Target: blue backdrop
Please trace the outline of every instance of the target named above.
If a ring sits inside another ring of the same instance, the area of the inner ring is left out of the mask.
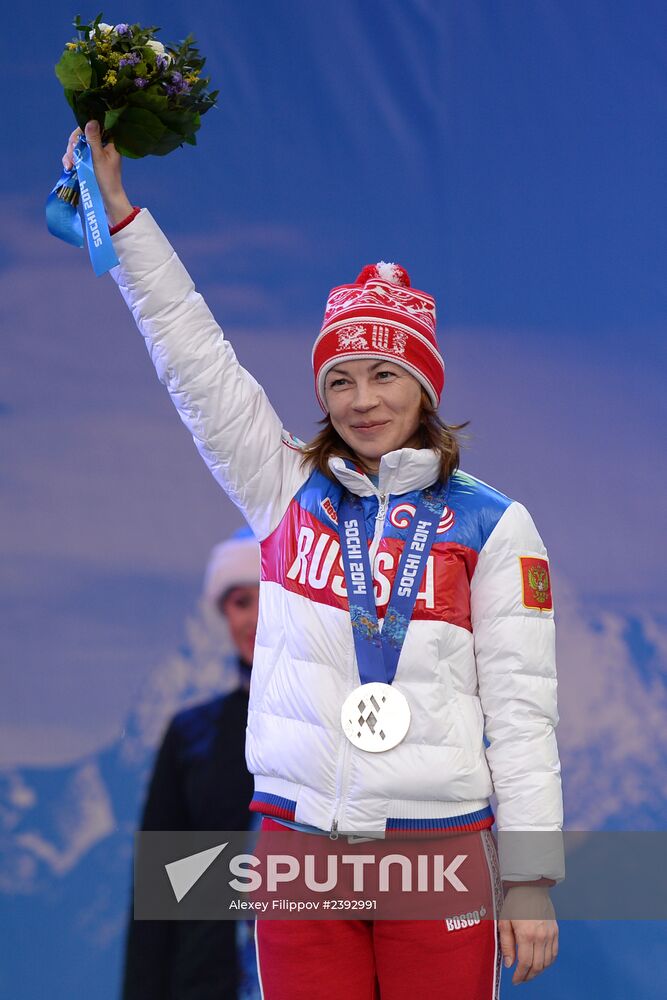
[[[665,480],[659,431],[664,426],[667,100],[664,3],[387,0],[381,3],[262,0],[258,3],[165,0],[104,9],[104,20],[160,24],[166,41],[194,33],[206,54],[221,105],[204,119],[198,147],[126,165],[126,186],[133,202],[149,206],[178,249],[244,362],[263,383],[290,431],[308,438],[319,416],[311,385],[310,350],[330,286],[350,281],[367,261],[398,260],[439,303],[439,337],[448,370],[442,412],[450,422],[472,419],[463,468],[526,502],[552,555],[559,627],[560,727],[567,823],[570,829],[661,829],[666,825],[667,687],[664,561],[657,538]],[[0,704],[0,904],[5,915],[0,997],[109,1000],[117,996],[133,829],[153,748],[171,711],[226,684],[225,661],[196,608],[201,573],[210,545],[239,525],[239,515],[211,480],[157,380],[142,343],[110,279],[94,279],[86,255],[47,236],[42,203],[60,171],[60,157],[73,121],[52,70],[78,12],[91,18],[98,10],[37,2],[7,31],[0,280],[3,337],[0,394],[3,662]],[[522,991],[543,998],[658,997],[667,974],[663,925],[609,922],[562,924],[559,961]]]

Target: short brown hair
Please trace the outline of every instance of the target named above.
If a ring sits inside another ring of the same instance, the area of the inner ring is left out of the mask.
[[[438,451],[440,458],[440,480],[445,482],[459,466],[460,454],[459,432],[469,425],[469,421],[456,425],[447,425],[441,418],[424,389],[421,390],[420,429],[421,447]],[[320,422],[324,426],[312,441],[304,447],[302,462],[332,479],[333,477],[327,461],[334,456],[352,460],[368,473],[369,469],[362,458],[355,454],[334,428],[328,413]]]

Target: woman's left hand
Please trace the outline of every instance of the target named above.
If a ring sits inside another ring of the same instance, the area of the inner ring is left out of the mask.
[[[506,967],[511,966],[516,956],[517,964],[512,980],[514,985],[532,980],[554,962],[558,953],[558,926],[548,888],[537,886],[525,886],[508,889],[499,920],[500,944]]]

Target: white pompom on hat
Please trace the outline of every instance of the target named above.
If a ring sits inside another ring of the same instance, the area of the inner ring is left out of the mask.
[[[233,587],[259,585],[261,562],[259,545],[249,529],[243,529],[230,538],[216,545],[211,551],[205,573],[202,598],[205,604],[212,607]]]
[[[323,410],[328,411],[324,391],[326,376],[332,367],[343,361],[364,358],[390,361],[406,369],[422,384],[434,406],[439,404],[445,380],[445,365],[436,340],[436,308],[434,298],[429,294],[413,288],[407,271],[398,264],[382,261],[364,267],[354,283],[333,288],[328,295],[323,323],[312,353],[317,398]]]

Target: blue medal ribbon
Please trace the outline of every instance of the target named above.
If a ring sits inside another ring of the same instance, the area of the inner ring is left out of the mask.
[[[78,248],[83,247],[83,229],[85,225],[89,252],[95,275],[101,276],[119,263],[113,247],[100,190],[93,167],[91,150],[83,134],[79,139],[73,153],[74,167],[70,170],[64,170],[47,199],[46,210],[47,227],[53,235]],[[77,210],[80,201],[82,206],[83,226]]]
[[[391,684],[394,679],[421,582],[449,492],[449,480],[447,485],[424,491],[407,534],[381,631],[378,621],[363,508],[359,498],[347,493],[338,510],[342,560],[345,574],[351,621],[361,683],[379,682]]]

